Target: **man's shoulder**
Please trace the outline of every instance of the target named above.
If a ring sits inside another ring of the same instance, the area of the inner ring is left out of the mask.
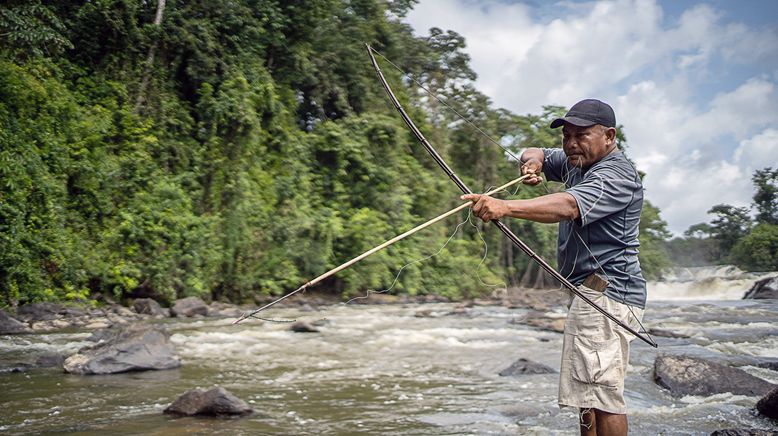
[[[633,163],[625,156],[623,152],[619,151],[610,154],[606,156],[594,165],[587,173],[591,175],[608,176],[608,178],[617,177],[626,178],[632,180],[637,184],[641,184],[639,173]]]

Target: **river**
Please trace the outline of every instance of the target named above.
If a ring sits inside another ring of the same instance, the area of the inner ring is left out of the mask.
[[[251,322],[233,327],[230,319],[163,320],[184,362],[180,369],[101,376],[68,375],[57,369],[34,369],[19,373],[0,373],[0,432],[7,434],[51,433],[96,434],[284,434],[307,435],[334,434],[431,435],[502,434],[576,435],[577,413],[556,407],[557,373],[502,378],[498,373],[521,357],[559,369],[561,334],[509,322],[527,311],[496,306],[473,306],[462,312],[452,304],[324,305],[312,312],[294,308],[275,309],[273,315],[321,322],[321,333],[292,333],[286,324]],[[675,277],[671,282],[652,283],[645,324],[690,336],[682,339],[658,338],[658,351],[638,341],[633,342],[626,392],[632,435],[706,435],[717,429],[739,427],[766,429],[776,425],[752,411],[758,398],[725,394],[703,397],[674,398],[652,381],[653,363],[658,353],[686,353],[718,359],[778,358],[778,300],[737,300],[754,280],[727,271],[717,273],[705,268]],[[161,414],[163,409],[188,389],[220,385],[250,403],[257,412],[252,416],[233,419],[175,418]],[[76,331],[0,337],[0,362],[7,364],[46,352],[73,352],[87,344],[88,331]],[[743,366],[750,373],[778,384],[778,372],[754,366]],[[709,293],[700,295],[701,282],[708,282]],[[416,316],[420,310],[428,311],[427,316]]]

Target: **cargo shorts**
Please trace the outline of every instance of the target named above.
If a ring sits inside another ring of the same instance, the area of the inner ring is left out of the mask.
[[[569,309],[565,325],[560,377],[558,402],[560,407],[568,406],[583,409],[592,408],[615,414],[627,414],[624,398],[624,381],[629,359],[629,344],[636,337],[617,325],[588,304],[579,297],[575,296]],[[636,307],[631,307],[608,298],[604,293],[581,285],[579,291],[597,305],[637,331],[643,316],[643,310]]]

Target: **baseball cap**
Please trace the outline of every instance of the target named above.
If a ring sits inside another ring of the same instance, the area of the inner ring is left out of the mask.
[[[565,123],[569,123],[581,127],[587,127],[598,124],[607,127],[616,127],[616,123],[614,111],[608,104],[596,99],[586,99],[574,104],[564,117],[558,118],[552,121],[550,125],[551,128],[557,128],[561,126]]]

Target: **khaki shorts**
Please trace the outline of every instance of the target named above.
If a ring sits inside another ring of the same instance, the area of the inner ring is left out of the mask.
[[[560,407],[568,406],[583,409],[593,408],[616,414],[626,414],[626,407],[623,394],[624,388],[624,381],[629,359],[629,343],[636,337],[607,318],[576,295],[570,306],[565,326],[558,400]],[[578,290],[593,302],[637,331],[644,310],[619,303],[605,296],[602,292],[596,291],[581,285]]]

